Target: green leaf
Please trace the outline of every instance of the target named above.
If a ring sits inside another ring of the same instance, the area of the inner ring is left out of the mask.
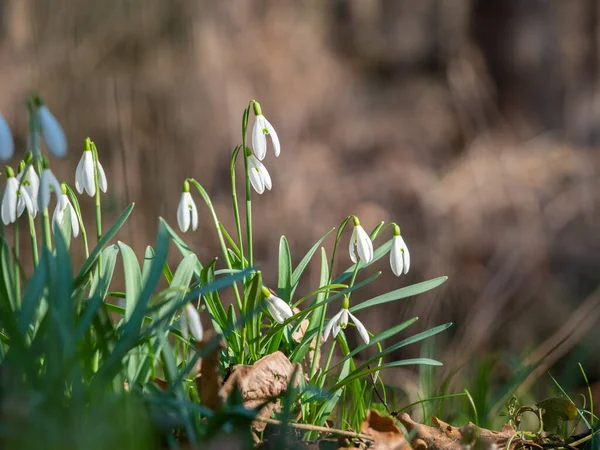
[[[2,236],[0,243],[1,248],[0,249],[1,254],[0,257],[0,263],[2,266],[2,275],[6,296],[2,296],[3,300],[7,299],[10,310],[15,311],[18,309],[18,301],[16,297],[16,278],[14,266],[12,259],[11,259],[9,246],[5,239]]]
[[[84,263],[79,273],[75,279],[74,284],[75,286],[79,286],[85,280],[96,261],[102,250],[121,228],[130,215],[135,205],[132,202],[119,217],[115,223],[110,228],[102,237],[87,259]]]
[[[46,262],[43,258],[39,263],[29,281],[19,315],[18,320],[18,328],[20,333],[25,334],[32,323],[36,312],[41,302],[46,286]]]
[[[292,289],[291,295],[292,297],[299,283],[299,281],[304,271],[308,265],[313,256],[319,247],[326,237],[334,231],[334,228],[330,230],[316,242],[302,259],[298,265],[294,270],[292,274]]]
[[[262,283],[262,276],[260,272],[257,272],[250,281],[245,293],[246,304],[247,311],[258,310],[247,323],[244,332],[246,332],[248,338],[251,357],[255,360],[259,359],[258,343],[258,339],[260,336],[260,324],[261,320],[260,307],[263,302]]]
[[[394,301],[426,292],[444,283],[448,277],[444,276],[398,289],[362,302],[348,309],[353,313],[372,306]]]
[[[125,308],[125,320],[129,320],[132,314],[141,292],[142,288],[142,277],[138,261],[133,249],[126,244],[118,240],[118,246],[120,250],[123,263],[125,282],[126,303]]]
[[[286,238],[283,235],[280,240],[279,250],[278,271],[278,296],[286,302],[289,303],[291,299],[290,299],[292,284],[292,266],[290,249]]]
[[[151,246],[147,246],[144,257],[144,261],[142,266],[141,275],[141,280],[142,285],[145,285],[148,279],[150,273],[150,269],[153,261],[155,257],[155,253],[153,248]]]
[[[560,421],[568,421],[576,419],[578,414],[578,410],[575,404],[569,399],[561,397],[552,397],[536,403],[536,406],[543,411],[542,417],[545,431],[552,431],[558,427]]]

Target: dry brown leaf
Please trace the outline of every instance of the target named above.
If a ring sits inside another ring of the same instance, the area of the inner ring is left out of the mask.
[[[225,348],[224,341],[213,332],[206,332],[202,341],[194,344],[197,350],[201,351],[207,346],[214,346],[213,350],[203,359],[198,361],[197,367],[199,372],[195,379],[198,394],[203,405],[215,411],[220,409],[222,402],[219,393],[222,383],[221,375],[219,370],[220,360],[219,354],[221,350]],[[215,339],[219,339],[217,345],[215,345]]]
[[[244,406],[248,408],[255,408],[286,391],[289,385],[296,386],[301,378],[302,370],[298,363],[292,364],[282,352],[278,351],[260,359],[253,366],[241,365],[234,366],[233,371],[220,390],[219,394],[223,402],[230,395],[237,384],[244,401]],[[260,412],[258,416],[266,418],[270,417],[272,412],[279,412],[279,400],[269,402]],[[267,423],[259,422],[254,422],[252,427],[258,431],[263,431]],[[295,379],[291,380],[295,373]]]
[[[410,448],[407,443],[400,429],[395,423],[393,419],[389,417],[383,417],[375,410],[369,410],[367,414],[366,418],[361,425],[361,432],[372,437],[374,441],[370,448],[376,450],[398,450]]]

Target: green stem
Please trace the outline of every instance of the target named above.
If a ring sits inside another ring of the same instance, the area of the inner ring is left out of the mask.
[[[19,246],[19,219],[18,217],[14,224],[13,243],[13,250],[15,262],[15,298],[20,305],[21,297],[21,293],[20,264],[19,257],[20,253]]]
[[[248,173],[248,156],[246,150],[247,147],[246,142],[246,134],[249,114],[253,101],[250,101],[248,106],[244,112],[242,124],[242,149],[244,157],[245,182],[246,204],[246,229],[247,235],[248,257],[248,261],[251,267],[253,264],[253,255],[252,232],[252,217],[251,200],[250,181]]]
[[[222,233],[217,215],[209,196],[203,187],[194,179],[191,178],[187,180],[194,185],[205,202],[212,216],[218,238],[225,261],[226,265],[229,270],[233,269],[223,234]],[[236,284],[234,284],[234,291],[238,308],[242,314],[244,311],[242,301]]]
[[[37,267],[39,261],[38,248],[36,229],[34,219],[32,215],[28,212],[29,231],[31,239],[32,257],[33,259],[34,267]]]
[[[69,199],[75,210],[79,225],[80,231],[82,238],[84,246],[84,250],[86,259],[89,258],[89,247],[87,235],[81,212],[79,203],[77,197],[72,189],[65,183],[66,188]]]
[[[237,146],[234,150],[232,156],[230,166],[230,175],[232,187],[232,201],[236,226],[237,235],[238,239],[238,243],[240,251],[240,256],[242,267],[242,271],[245,267],[241,223],[237,195],[236,181],[235,168],[236,161],[239,154],[240,146]]]
[[[97,242],[100,242],[102,235],[101,203],[101,194],[99,182],[98,155],[97,149],[94,143],[92,141],[91,143],[94,165],[94,172],[95,196],[96,225]],[[99,253],[97,267],[101,267],[102,262],[101,261],[102,253]]]
[[[360,259],[357,259],[357,263],[355,265],[351,280],[349,286],[350,287],[352,287],[354,285],[357,275],[359,268]],[[353,291],[349,291],[347,295],[348,299],[350,299],[350,297]]]
[[[52,250],[51,233],[50,219],[49,216],[48,208],[45,208],[42,213],[43,219],[42,224],[43,222],[43,232],[44,242],[46,246],[50,251]]]

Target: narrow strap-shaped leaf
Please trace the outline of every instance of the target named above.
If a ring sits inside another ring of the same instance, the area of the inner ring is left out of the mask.
[[[334,228],[332,228],[316,242],[302,259],[298,265],[294,270],[292,274],[292,289],[291,295],[292,297],[299,283],[299,281],[304,271],[308,265],[313,256],[322,243],[334,230]]]
[[[126,303],[125,306],[125,321],[130,319],[141,292],[142,288],[142,276],[137,258],[132,248],[123,242],[119,241],[118,243],[123,263],[125,282]]]
[[[279,247],[278,272],[278,296],[285,301],[289,303],[291,299],[290,299],[292,284],[292,270],[291,255],[288,242],[285,236],[281,236]]]

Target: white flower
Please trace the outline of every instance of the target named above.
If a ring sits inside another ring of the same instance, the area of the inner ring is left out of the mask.
[[[19,181],[14,177],[14,173],[11,168],[7,168],[7,182],[4,193],[2,202],[1,211],[2,220],[5,225],[8,225],[15,222],[17,218],[21,216],[25,208],[33,215],[35,215],[35,209],[30,197],[25,190],[19,190]]]
[[[14,152],[14,144],[12,134],[8,125],[0,113],[0,159],[4,160],[8,160],[13,156]]]
[[[94,174],[94,162],[93,155],[91,150],[85,150],[77,166],[76,171],[75,187],[80,194],[85,190],[88,195],[92,197],[96,195],[96,190]],[[101,191],[106,192],[107,190],[107,179],[103,168],[100,162],[98,160],[98,180]]]
[[[196,231],[198,226],[198,214],[197,210],[196,205],[189,191],[189,186],[187,191],[182,192],[180,201],[177,212],[177,218],[178,224],[182,232],[187,232],[190,226],[190,222],[194,231]]]
[[[271,137],[275,156],[279,156],[280,152],[280,144],[277,133],[271,124],[262,114],[260,106],[257,102],[253,102],[255,116],[255,120],[252,133],[252,142],[254,153],[259,160],[263,160],[266,156],[267,148],[266,136],[268,133]]]
[[[390,253],[390,265],[393,272],[396,276],[400,276],[402,273],[407,274],[409,270],[410,266],[410,254],[408,249],[403,239],[400,234],[395,234],[392,241],[392,247]]]
[[[44,168],[42,172],[40,184],[40,189],[38,199],[39,206],[39,210],[43,211],[44,209],[48,208],[50,201],[51,192],[54,192],[58,200],[62,194],[61,186],[57,179],[53,173],[50,168]]]
[[[267,289],[263,286],[263,293],[265,296],[266,305],[269,312],[275,321],[281,324],[283,324],[286,320],[294,315],[292,310],[288,304],[280,298],[274,295]]]
[[[360,223],[356,217],[354,217],[354,222],[355,226],[349,244],[349,251],[351,259],[355,264],[357,260],[356,252],[364,263],[370,263],[373,258],[373,247],[372,242],[369,236],[360,224]]]
[[[197,341],[202,341],[203,335],[203,329],[199,315],[197,310],[189,302],[184,308],[180,319],[181,331],[183,337],[188,341],[189,331]]]
[[[348,309],[343,307],[328,323],[324,331],[323,341],[326,341],[333,330],[333,336],[336,337],[339,332],[347,327],[348,323],[348,318],[352,319],[362,339],[368,344],[370,340],[369,334],[364,326]]]
[[[248,155],[248,175],[251,183],[253,187],[258,194],[262,194],[266,189],[271,190],[272,184],[270,176],[266,168],[258,158],[253,155]]]
[[[56,227],[60,227],[63,222],[65,210],[69,210],[68,211],[70,215],[71,225],[73,237],[77,237],[79,233],[79,225],[76,213],[67,196],[64,192],[58,198],[57,204],[54,211],[52,220],[54,225],[53,228],[53,233],[55,228]]]
[[[27,192],[32,202],[35,212],[32,214],[34,218],[37,214],[38,200],[38,196],[40,184],[40,179],[32,165],[30,165],[23,168],[27,167],[26,171],[21,170],[17,176],[17,180],[21,183],[21,189]]]
[[[46,106],[43,104],[37,108],[37,115],[43,139],[47,148],[54,156],[61,157],[65,156],[67,152],[67,142],[63,131],[59,123]]]

